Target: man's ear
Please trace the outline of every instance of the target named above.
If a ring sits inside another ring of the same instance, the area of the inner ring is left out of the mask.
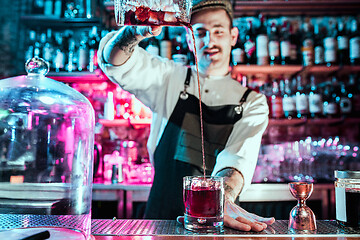
[[[194,48],[192,34],[188,31],[190,30],[186,29],[186,40],[188,47],[191,52],[194,52]]]
[[[238,28],[236,27],[234,27],[232,28],[230,34],[231,32],[231,46],[235,46],[236,43],[238,38],[239,32]]]

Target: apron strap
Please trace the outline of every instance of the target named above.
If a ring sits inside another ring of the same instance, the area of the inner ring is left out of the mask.
[[[241,106],[244,102],[246,102],[246,100],[248,96],[252,90],[249,88],[248,88],[243,95],[240,101]]]
[[[185,89],[187,86],[188,88],[190,83],[191,77],[191,68],[189,67],[188,66],[186,78],[184,83],[185,85]]]
[[[248,96],[252,90],[249,88],[248,88],[243,95],[239,102],[239,105],[234,108],[234,109],[237,114],[241,114],[241,118],[242,116],[243,110],[243,106],[242,106],[245,101],[246,103],[246,100]]]
[[[187,73],[186,78],[184,84],[184,90],[181,92],[180,97],[182,100],[186,100],[189,97],[187,91],[185,90],[189,87],[191,78],[191,69],[189,66],[187,69]]]

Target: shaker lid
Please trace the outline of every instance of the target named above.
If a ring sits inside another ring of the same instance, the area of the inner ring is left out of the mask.
[[[335,178],[344,178],[342,179],[346,178],[355,179],[360,179],[360,171],[345,171],[335,170]]]

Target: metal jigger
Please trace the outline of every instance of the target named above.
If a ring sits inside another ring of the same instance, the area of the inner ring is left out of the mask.
[[[304,182],[290,182],[289,186],[291,194],[298,200],[298,204],[290,211],[289,223],[288,228],[289,230],[294,231],[299,230],[305,232],[312,231],[316,230],[316,221],[315,216],[312,210],[306,205],[305,201],[309,198],[313,191],[313,184]]]

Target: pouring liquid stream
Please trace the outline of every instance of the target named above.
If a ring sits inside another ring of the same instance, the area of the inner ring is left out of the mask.
[[[190,23],[181,23],[190,30],[192,36],[195,62],[197,76],[198,90],[199,98],[199,102],[200,122],[201,140],[202,160],[203,166],[204,178],[205,180],[206,174],[206,164],[205,160],[204,143],[204,131],[203,120],[202,103],[201,94],[200,81],[198,65],[198,60],[196,47],[195,42],[195,37],[193,29]]]

